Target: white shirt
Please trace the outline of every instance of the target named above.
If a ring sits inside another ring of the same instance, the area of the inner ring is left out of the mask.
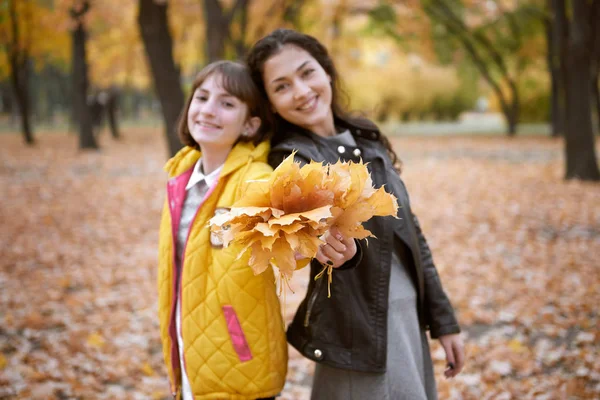
[[[223,164],[209,174],[205,175],[202,170],[202,164],[200,158],[195,165],[192,173],[186,186],[186,191],[204,179],[206,182],[207,187],[211,187],[218,178],[220,173],[223,168],[224,164]]]
[[[185,367],[183,352],[184,351],[182,333],[181,306],[181,301],[177,295],[176,315],[177,344],[178,344],[180,359],[180,366],[182,373],[182,400],[193,400],[194,398]],[[199,159],[195,165],[192,173],[186,186],[186,191],[193,187],[204,180],[206,185],[204,187],[207,192],[215,183],[224,165],[223,164],[206,176],[202,171],[201,159]],[[180,227],[180,232],[177,233],[179,242],[183,245],[186,243],[181,242],[187,238],[189,228],[192,221],[193,215],[185,216],[187,222],[185,227]],[[183,254],[181,254],[181,261],[183,258]],[[182,211],[182,219],[184,218]]]

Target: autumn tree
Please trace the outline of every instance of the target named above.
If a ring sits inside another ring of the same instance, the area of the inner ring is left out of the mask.
[[[565,131],[566,179],[600,180],[600,173],[597,162],[592,114],[592,88],[597,87],[597,83],[592,80],[597,72],[597,64],[600,57],[600,47],[597,43],[600,27],[600,0],[587,1],[583,0],[566,1],[562,0],[551,0],[551,5],[553,29],[559,56],[561,72],[561,82],[564,86],[565,122]]]
[[[32,146],[35,142],[30,117],[30,106],[29,85],[31,61],[31,51],[32,41],[31,30],[33,25],[32,20],[32,14],[33,0],[7,0],[0,10],[0,21],[3,21],[0,30],[0,42],[6,53],[8,60],[10,79],[20,113],[21,129],[25,143]]]
[[[165,127],[165,133],[170,154],[173,155],[182,147],[176,135],[176,128],[180,113],[184,105],[184,97],[180,82],[180,72],[173,59],[173,43],[167,16],[168,3],[151,0],[139,0],[139,7],[138,22],[156,92],[160,101]]]
[[[447,45],[449,39],[458,45],[477,69],[482,77],[490,86],[497,98],[508,125],[508,135],[516,135],[516,128],[519,121],[520,101],[518,78],[525,68],[530,57],[520,54],[524,41],[535,32],[536,25],[541,25],[541,11],[533,4],[525,3],[513,9],[504,8],[501,1],[487,2],[471,6],[468,10],[463,2],[458,0],[429,0],[422,2],[423,8],[434,24],[434,32],[438,33],[436,38]],[[435,26],[442,27],[436,31]]]

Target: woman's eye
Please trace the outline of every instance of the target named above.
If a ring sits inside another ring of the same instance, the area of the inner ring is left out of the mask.
[[[233,108],[235,106],[234,103],[230,102],[227,102],[225,100],[222,104],[224,107],[229,108]]]
[[[314,69],[307,69],[303,71],[302,75],[303,77],[307,77],[311,75],[314,71]]]

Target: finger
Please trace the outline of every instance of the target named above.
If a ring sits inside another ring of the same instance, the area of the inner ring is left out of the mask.
[[[337,239],[334,235],[329,235],[326,240],[326,244],[332,247],[335,251],[339,253],[343,253],[347,250],[347,246],[341,241]]]
[[[456,375],[461,372],[464,366],[465,360],[465,351],[464,346],[461,340],[457,340],[454,344],[454,357],[456,361],[455,371],[455,375]]]
[[[338,240],[340,241],[344,240],[344,236],[341,233],[338,228],[334,226],[329,231],[330,235],[334,237]]]
[[[449,378],[454,376],[454,371],[456,367],[452,346],[452,342],[444,340],[441,343],[444,349],[446,356],[446,362],[447,360],[446,368],[444,372],[445,378]]]
[[[345,260],[345,254],[341,252],[339,252],[332,246],[328,244],[324,244],[320,248],[321,253],[335,264],[339,264],[344,262]]]
[[[328,262],[332,262],[329,258],[329,257],[324,254],[321,249],[319,249],[315,257],[320,263],[324,265],[328,265]]]
[[[357,250],[357,244],[354,238],[348,238],[343,241],[343,243],[346,247],[346,249],[347,249],[345,253],[350,255],[353,256],[356,254]]]

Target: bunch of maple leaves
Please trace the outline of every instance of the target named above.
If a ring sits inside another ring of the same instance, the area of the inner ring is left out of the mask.
[[[365,164],[350,162],[339,162],[328,165],[312,162],[301,167],[299,162],[294,162],[293,153],[279,165],[267,180],[247,182],[243,197],[233,205],[232,209],[211,219],[212,228],[221,235],[225,246],[234,241],[243,245],[242,255],[247,250],[251,251],[249,265],[258,275],[274,263],[285,278],[289,280],[293,275],[298,257],[311,259],[316,256],[319,246],[324,242],[321,236],[334,225],[347,238],[363,239],[373,235],[363,227],[362,223],[374,216],[397,216],[397,200],[382,187],[375,189]]]
[[[431,342],[440,399],[600,399],[600,312],[600,272],[598,261],[600,250],[600,185],[563,180],[562,141],[543,137],[402,137],[391,140],[404,164],[402,176],[410,192],[412,209],[418,216],[432,250],[442,282],[454,306],[465,337],[467,356],[465,370],[452,380],[443,380],[444,354],[436,340]],[[78,152],[76,135],[39,132],[37,147],[25,148],[18,134],[0,134],[0,184],[3,189],[0,212],[0,399],[169,399],[169,390],[159,341],[156,277],[158,227],[165,194],[166,177],[162,169],[166,152],[161,130],[124,128],[121,143],[100,138],[102,152]],[[313,364],[290,347],[289,371],[281,400],[309,400]],[[290,281],[293,293],[288,296],[285,319],[288,323],[304,295],[308,279],[308,269],[298,270]]]

